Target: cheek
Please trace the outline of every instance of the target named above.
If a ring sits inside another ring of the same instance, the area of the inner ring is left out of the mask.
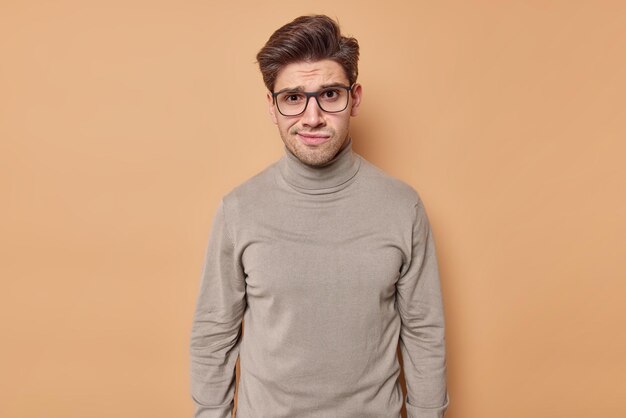
[[[281,119],[283,120],[278,120],[277,124],[280,130],[287,133],[297,124],[297,120]]]
[[[336,131],[341,132],[347,131],[349,127],[349,118],[342,118],[335,120],[333,126]]]

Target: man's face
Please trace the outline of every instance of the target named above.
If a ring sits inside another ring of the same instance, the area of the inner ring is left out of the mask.
[[[347,143],[349,135],[349,125],[350,117],[357,115],[361,99],[361,87],[358,83],[352,89],[346,109],[337,113],[328,113],[321,110],[314,97],[310,98],[304,112],[296,116],[285,116],[280,113],[272,99],[272,95],[268,92],[269,112],[274,122],[278,127],[282,139],[286,147],[303,163],[313,166],[319,166],[331,161]],[[339,85],[348,86],[349,81],[341,65],[331,59],[312,62],[298,62],[287,65],[279,72],[275,82],[274,91],[313,92],[319,91],[326,87]]]

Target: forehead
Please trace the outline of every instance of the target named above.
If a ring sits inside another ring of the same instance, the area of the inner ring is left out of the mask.
[[[301,87],[309,91],[317,90],[321,85],[336,84],[349,84],[348,79],[342,66],[336,62],[331,60],[321,60],[319,61],[305,61],[288,64],[282,68],[279,72],[275,82],[274,91],[278,91],[282,89]]]

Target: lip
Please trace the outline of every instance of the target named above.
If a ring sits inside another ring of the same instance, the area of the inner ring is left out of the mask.
[[[321,134],[317,134],[298,132],[297,136],[301,142],[302,142],[306,145],[318,145],[322,144],[330,139],[330,135]]]

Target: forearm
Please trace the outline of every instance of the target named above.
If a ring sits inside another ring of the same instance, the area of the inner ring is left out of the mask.
[[[409,418],[442,418],[448,405],[446,371],[446,363],[445,342],[443,318],[435,320],[421,320],[415,319],[413,323],[403,324],[401,332],[400,345],[407,388],[407,410]]]
[[[235,366],[239,351],[241,323],[239,319],[225,320],[223,316],[216,313],[197,311],[193,325],[190,351],[191,357],[191,393],[196,406],[195,418],[225,418],[231,416],[233,405],[235,382]],[[233,312],[232,318],[240,318],[239,312]]]

